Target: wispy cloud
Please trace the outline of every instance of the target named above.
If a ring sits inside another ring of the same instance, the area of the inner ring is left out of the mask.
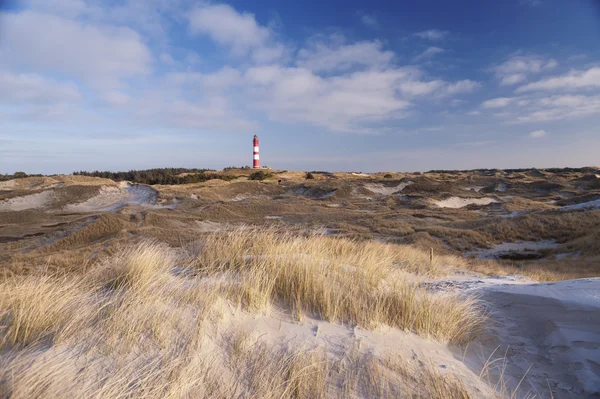
[[[0,103],[15,105],[20,103],[39,104],[50,104],[79,102],[82,100],[82,96],[77,86],[71,83],[62,83],[50,78],[46,78],[37,74],[13,73],[0,71],[0,92],[3,94],[0,97]]]
[[[517,99],[513,98],[502,97],[498,98],[487,100],[482,103],[482,108],[503,108],[509,105],[515,101]]]
[[[3,47],[10,50],[8,62],[16,67],[24,64],[41,73],[53,72],[70,75],[88,82],[97,87],[117,86],[122,79],[136,75],[146,75],[150,70],[151,54],[138,33],[129,28],[91,24],[33,11],[2,15],[2,31]],[[43,40],[39,39],[42,34]]]
[[[449,31],[434,29],[429,29],[431,30],[427,30],[415,33],[414,35],[422,39],[434,41],[438,41],[446,39],[450,34],[450,32]]]
[[[481,106],[482,109],[501,111],[494,114],[498,117],[504,119],[507,124],[516,124],[537,123],[581,118],[593,115],[600,114],[600,96],[596,95],[554,95],[549,97],[543,96],[532,95],[525,97],[524,96],[509,98],[498,98],[484,101]]]
[[[440,54],[445,52],[446,51],[442,48],[438,47],[430,47],[424,51],[412,59],[416,62],[433,58],[435,55]]]
[[[511,57],[504,62],[491,68],[491,69],[499,80],[501,85],[513,85],[524,82],[526,80],[532,75],[551,70],[559,65],[555,59],[549,59],[535,55],[516,55]]]
[[[368,27],[373,28],[378,28],[379,26],[379,22],[376,16],[372,14],[363,13],[359,13],[360,19],[363,24]]]
[[[594,89],[600,88],[600,67],[593,67],[587,70],[572,70],[566,74],[559,76],[551,77],[519,87],[516,92],[524,92],[540,90],[548,91],[557,90],[563,90]]]
[[[535,131],[531,131],[533,132],[529,133],[529,137],[534,138],[542,138],[546,136],[547,136],[547,132],[544,130],[537,130]]]
[[[345,38],[337,36],[311,40],[308,47],[299,50],[298,54],[297,65],[315,72],[330,72],[350,70],[359,67],[364,67],[380,69],[387,68],[394,57],[394,52],[383,50],[383,44],[379,41],[364,41],[348,44],[345,43]]]
[[[273,32],[267,27],[258,24],[253,14],[247,13],[240,13],[230,6],[225,4],[213,4],[196,7],[189,15],[190,31],[194,34],[203,34],[207,35],[218,44],[229,47],[235,55],[244,56],[250,53],[254,61],[262,63],[273,62],[283,57],[286,48],[275,40]]]
[[[520,4],[524,6],[528,6],[535,7],[540,6],[543,4],[543,0],[520,0]]]

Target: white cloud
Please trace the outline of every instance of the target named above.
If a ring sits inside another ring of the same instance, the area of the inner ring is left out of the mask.
[[[547,134],[547,132],[543,130],[537,130],[532,132],[528,135],[532,138],[541,138],[546,136]]]
[[[188,72],[178,72],[170,73],[165,76],[165,81],[170,85],[182,86],[185,85],[189,88],[194,88],[199,87],[204,90],[219,90],[226,89],[240,83],[241,72],[234,68],[227,66],[217,71],[210,73]]]
[[[282,57],[285,52],[285,47],[274,40],[273,32],[269,29],[258,24],[253,14],[247,13],[240,13],[230,6],[225,4],[216,4],[197,7],[189,14],[190,29],[193,34],[203,34],[207,35],[218,44],[229,47],[236,56],[244,56],[250,52],[256,62],[265,63],[274,61]]]
[[[159,57],[160,61],[165,64],[171,66],[176,65],[177,63],[173,57],[169,54],[167,53],[161,53]]]
[[[516,100],[513,98],[500,97],[502,98],[497,98],[489,100],[484,101],[481,106],[484,108],[502,108],[507,106]]]
[[[11,73],[0,71],[0,103],[11,104],[19,103],[34,104],[52,104],[66,102],[78,102],[83,99],[76,85],[70,83],[60,83],[55,80],[46,78],[36,74]]]
[[[22,0],[24,5],[39,12],[56,15],[62,18],[75,19],[79,18],[88,22],[93,23],[128,26],[147,35],[159,40],[164,40],[166,35],[166,25],[170,19],[181,19],[182,6],[186,0],[121,0],[117,3],[103,5],[101,1],[93,0]]]
[[[539,90],[568,90],[585,89],[600,88],[600,67],[593,67],[585,71],[577,70],[572,70],[564,75],[546,78],[539,81],[528,84],[518,88],[516,92],[523,92]]]
[[[205,35],[219,46],[218,50],[241,58],[241,62],[216,69],[209,62],[199,63],[197,55],[189,50],[147,40],[155,54],[153,58],[141,35],[132,29],[109,25],[97,21],[121,21],[122,15],[107,16],[113,11],[86,0],[48,1],[30,0],[49,13],[28,11],[8,15],[2,38],[10,45],[0,55],[0,66],[8,70],[22,69],[89,83],[85,90],[73,84],[30,73],[20,80],[12,76],[8,82],[0,80],[0,94],[14,103],[18,95],[22,104],[44,103],[45,109],[31,107],[28,111],[53,116],[69,115],[70,109],[62,104],[81,101],[85,120],[99,126],[101,122],[131,126],[170,127],[184,129],[209,129],[215,131],[246,131],[258,127],[253,119],[266,115],[272,119],[291,123],[300,122],[339,132],[369,133],[388,128],[382,124],[404,118],[419,110],[420,103],[431,102],[453,106],[461,104],[453,97],[475,91],[481,84],[470,80],[450,81],[427,75],[417,67],[400,67],[396,56],[379,41],[348,42],[342,35],[314,36],[296,53],[280,41],[272,28],[259,24],[254,15],[237,11],[228,5],[204,3],[187,14],[190,34]],[[443,31],[431,31],[421,36],[430,40],[438,40],[448,35]],[[159,68],[150,76],[153,59],[170,72],[163,74]],[[128,12],[136,9],[137,0],[124,0]],[[443,49],[432,47],[426,51],[426,57],[440,53]],[[149,0],[151,4],[167,7],[166,0]],[[48,40],[39,40],[38,29],[48,33]],[[79,90],[90,94],[83,99]],[[52,109],[45,104],[60,104]]]
[[[326,127],[334,131],[363,132],[369,130],[364,126],[371,122],[387,120],[409,107],[410,102],[397,96],[396,91],[399,82],[406,76],[406,72],[401,70],[385,71],[364,71],[336,77],[322,78],[303,68],[288,68],[272,66],[249,69],[245,77],[253,84],[253,94],[257,100],[252,102],[255,106],[266,111],[272,119],[298,121]]]
[[[555,95],[550,97],[534,95],[524,97],[500,98],[484,101],[481,107],[488,109],[495,109],[502,108],[502,112],[496,113],[495,116],[505,119],[507,124],[537,123],[550,121],[565,120],[584,117],[596,114],[600,114],[600,96],[596,95]]]
[[[106,86],[117,85],[120,79],[135,75],[145,74],[149,71],[150,53],[136,32],[128,28],[87,24],[47,14],[25,11],[19,14],[3,14],[3,46],[5,50],[0,59],[0,63],[9,64],[15,68],[45,72],[52,71],[86,80],[96,86]],[[43,34],[43,41],[39,38]]]
[[[467,79],[463,80],[457,82],[446,85],[445,90],[445,95],[454,95],[459,94],[470,93],[476,90],[481,87],[481,83]]]
[[[524,81],[532,74],[537,74],[554,68],[559,64],[553,59],[547,59],[540,56],[532,55],[516,55],[509,58],[508,60],[501,64],[491,68],[502,85],[512,85],[520,83]]]
[[[533,7],[540,6],[544,3],[543,2],[542,0],[520,0],[520,4],[524,6],[529,6]]]
[[[598,114],[600,114],[600,96],[554,96],[549,98],[544,98],[533,101],[529,107],[522,111],[523,114],[517,117],[514,123],[547,122],[545,121],[563,120],[588,116]]]
[[[299,50],[298,55],[297,65],[306,68],[315,72],[338,72],[352,69],[358,67],[378,68],[379,69],[387,67],[395,55],[390,51],[384,51],[382,43],[378,41],[366,41],[349,44],[345,44],[339,43],[339,37],[336,44],[334,40],[324,41],[313,41],[308,48]]]
[[[252,68],[245,73],[245,80],[251,84],[250,95],[254,98],[250,103],[268,113],[272,119],[298,121],[326,127],[332,131],[366,133],[371,132],[370,125],[406,117],[409,110],[419,98],[426,96],[442,97],[471,92],[480,85],[476,82],[467,80],[451,83],[440,80],[424,81],[420,70],[413,68],[392,68],[385,70],[364,70],[337,76],[321,77],[304,68],[288,68],[274,65]]]
[[[429,59],[433,57],[438,54],[445,52],[445,50],[441,48],[437,47],[429,47],[429,48],[419,55],[415,57],[414,56],[414,61],[419,61]]]
[[[126,105],[131,102],[131,97],[125,93],[115,90],[113,91],[107,92],[102,95],[102,99],[108,104],[115,107],[121,107]]]
[[[424,39],[434,41],[439,41],[444,39],[448,37],[450,33],[449,31],[440,30],[434,29],[429,29],[431,30],[427,30],[415,33],[414,35],[422,39]]]
[[[134,121],[137,126],[157,128],[162,127],[177,129],[204,129],[221,132],[229,132],[250,131],[257,128],[257,123],[245,117],[243,111],[236,108],[230,99],[217,93],[191,100],[186,99],[179,92],[166,89],[156,89],[142,92],[139,96],[131,97],[128,102],[117,108],[127,121]]]
[[[526,80],[527,76],[525,73],[516,73],[508,75],[502,78],[501,79],[501,84],[504,85],[513,85],[517,84]]]
[[[362,23],[366,26],[370,27],[371,28],[375,28],[379,27],[379,23],[377,19],[374,15],[363,13],[360,18]]]

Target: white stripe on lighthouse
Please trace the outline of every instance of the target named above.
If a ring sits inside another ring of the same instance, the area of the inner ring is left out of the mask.
[[[254,160],[259,160],[259,154],[254,154]]]
[[[259,152],[259,147],[257,146],[254,147],[254,152]]]

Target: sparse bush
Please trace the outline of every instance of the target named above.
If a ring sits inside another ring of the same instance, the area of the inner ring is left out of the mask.
[[[314,175],[310,172],[306,172],[305,177],[305,179],[314,179]]]
[[[41,177],[44,175],[38,174],[33,174],[29,175],[24,172],[16,172],[12,175],[8,174],[0,174],[0,181],[5,181],[9,180],[25,178],[30,177]]]
[[[389,179],[393,178],[393,175],[388,173],[384,175],[384,178]]]
[[[248,176],[248,180],[254,180],[261,181],[266,179],[272,177],[272,174],[268,173],[263,172],[265,171],[260,170],[253,173]]]

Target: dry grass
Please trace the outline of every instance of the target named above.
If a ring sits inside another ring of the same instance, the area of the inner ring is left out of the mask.
[[[380,323],[411,330],[423,335],[460,343],[468,341],[481,327],[484,318],[474,302],[450,296],[438,297],[415,288],[406,278],[406,272],[433,273],[437,265],[422,264],[424,254],[406,248],[354,242],[320,236],[299,237],[277,232],[242,229],[223,235],[211,235],[206,238],[199,254],[194,254],[195,247],[183,254],[157,242],[146,242],[123,251],[83,275],[47,273],[43,275],[16,276],[5,279],[0,287],[0,396],[16,398],[67,397],[110,398],[136,397],[159,398],[238,398],[242,397],[285,398],[345,397],[343,387],[355,387],[367,397],[391,397],[396,393],[411,397],[453,397],[462,390],[458,377],[429,375],[427,371],[412,371],[379,363],[355,363],[352,367],[361,371],[354,373],[336,364],[325,348],[270,346],[247,331],[223,321],[223,310],[232,298],[251,309],[264,312],[275,301],[282,301],[293,309],[299,317],[305,312],[315,313],[327,319],[372,326]],[[428,382],[424,385],[415,383],[414,374]]]
[[[232,273],[243,283],[230,286],[231,297],[251,310],[265,310],[273,300],[284,300],[299,320],[307,312],[330,321],[337,321],[370,328],[383,324],[456,343],[468,342],[481,327],[483,319],[474,299],[447,295],[441,296],[426,292],[410,281],[408,273],[421,274],[436,274],[446,258],[430,264],[426,254],[413,248],[369,242],[357,242],[319,235],[302,237],[272,229],[263,230],[247,228],[227,233],[210,235],[204,242],[196,261],[198,272],[205,275]]]

